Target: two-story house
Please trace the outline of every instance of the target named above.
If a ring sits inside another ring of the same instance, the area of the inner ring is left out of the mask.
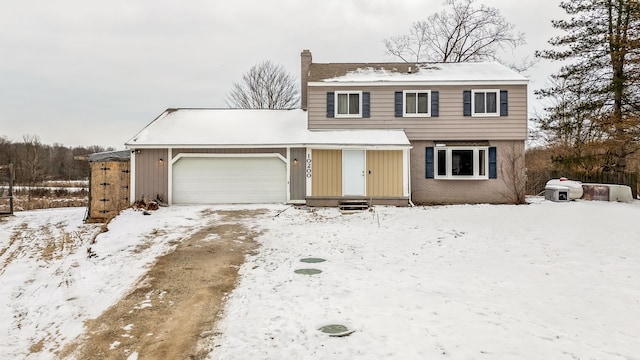
[[[523,164],[515,160],[523,158],[527,126],[527,78],[497,63],[419,64],[402,63],[362,64],[313,63],[311,53],[306,50],[301,53],[301,109],[289,110],[193,109],[168,109],[125,144],[132,152],[131,199],[158,198],[171,204],[289,202],[320,206],[333,206],[346,199],[362,199],[374,204],[406,205],[410,203],[507,203],[513,178],[523,176]]]
[[[311,52],[304,50],[301,55],[302,109],[308,110],[308,126],[309,130],[332,129],[403,129],[412,146],[410,153],[410,179],[411,199],[417,203],[474,203],[479,202],[498,203],[505,202],[512,194],[514,176],[524,176],[524,144],[527,134],[527,78],[498,63],[449,63],[433,64],[387,63],[374,64],[362,63],[313,63]]]

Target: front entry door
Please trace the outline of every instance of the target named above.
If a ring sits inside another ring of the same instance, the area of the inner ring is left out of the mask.
[[[348,196],[365,196],[365,185],[366,181],[365,170],[365,150],[343,150],[343,195]]]

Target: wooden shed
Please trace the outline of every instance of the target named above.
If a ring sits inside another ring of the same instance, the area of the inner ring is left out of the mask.
[[[122,151],[115,151],[96,153],[89,155],[90,169],[89,194],[89,201],[87,217],[85,220],[89,222],[105,222],[114,217],[122,210],[130,206],[130,151],[124,150]]]

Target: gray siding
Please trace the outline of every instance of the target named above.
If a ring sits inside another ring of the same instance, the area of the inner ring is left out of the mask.
[[[164,202],[168,202],[168,172],[169,162],[167,149],[140,149],[138,153],[131,154],[135,157],[135,198],[131,200],[136,201],[145,198],[149,200],[153,200],[159,198]],[[160,159],[163,160],[161,164]]]
[[[436,86],[432,87],[398,86],[340,87],[308,87],[308,125],[310,129],[403,129],[410,140],[502,140],[527,139],[527,85],[512,85],[508,86],[489,85],[485,86]],[[504,117],[463,117],[463,91],[472,89],[499,89],[508,91],[509,115]],[[403,118],[394,116],[394,92],[413,89],[430,90],[439,91],[439,116],[428,118]],[[371,93],[371,118],[326,118],[326,92],[344,90],[367,91]]]
[[[306,148],[292,148],[290,151],[291,160],[290,165],[290,190],[291,194],[290,196],[291,200],[304,200],[306,195],[306,173],[305,168]],[[293,160],[297,158],[297,163]]]

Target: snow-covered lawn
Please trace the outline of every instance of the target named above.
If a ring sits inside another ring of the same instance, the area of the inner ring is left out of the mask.
[[[475,205],[403,208],[375,207],[373,211],[342,216],[336,209],[301,209],[280,205],[267,205],[268,213],[246,221],[247,226],[265,230],[258,240],[262,247],[241,267],[241,281],[229,300],[210,359],[640,359],[640,237],[636,223],[640,216],[640,201],[632,204],[597,202],[554,203],[535,198],[530,206]],[[52,359],[51,349],[59,348],[83,332],[83,322],[97,316],[125,295],[156,259],[213,218],[200,216],[204,209],[220,210],[231,207],[164,207],[147,217],[134,210],[123,211],[91,245],[91,240],[99,231],[99,225],[82,223],[85,209],[79,208],[21,212],[0,221],[0,346],[0,358]],[[346,325],[356,331],[348,337],[329,337],[316,329],[334,323]],[[317,275],[298,275],[293,270],[312,267],[323,271]],[[318,256],[328,261],[316,264],[303,264],[299,259]]]
[[[242,281],[229,298],[226,315],[219,325],[221,333],[211,359],[627,359],[640,359],[640,235],[637,224],[640,214],[640,203],[629,204],[598,202],[553,203],[536,199],[529,206],[502,206],[482,205],[400,208],[376,207],[373,212],[342,215],[335,209],[304,210],[290,209],[277,216],[259,219],[258,224],[268,230],[259,240],[262,245],[261,250],[242,267]],[[334,323],[346,325],[356,331],[348,337],[328,337],[316,329]],[[322,270],[319,275],[298,275],[293,270],[310,267]],[[303,264],[299,260],[306,257],[320,257],[328,260],[318,264]]]

